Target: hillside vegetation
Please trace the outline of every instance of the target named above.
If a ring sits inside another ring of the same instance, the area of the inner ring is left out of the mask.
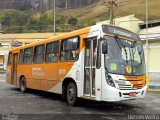
[[[40,11],[44,10],[48,10],[53,8],[54,6],[54,0],[0,0],[0,8],[13,9],[27,10],[29,9],[40,10]],[[92,4],[99,1],[100,0],[55,0],[55,6],[61,8],[70,8],[81,7],[79,6],[83,7],[86,6],[90,4]]]
[[[44,11],[30,9],[26,10],[6,9],[1,9],[0,12],[0,21],[2,22],[3,26],[2,28],[4,32],[8,33],[23,32],[53,32],[53,28],[54,20],[53,21],[54,16],[53,9],[48,10]],[[109,19],[109,12],[108,7],[104,5],[103,0],[99,0],[101,1],[85,6],[80,6],[76,8],[68,8],[68,9],[57,7],[56,10],[56,31],[59,32],[63,32],[70,31],[91,25],[96,24],[94,23],[108,19]],[[114,7],[114,16],[116,17],[127,16],[125,15],[135,14],[137,18],[144,20],[145,20],[145,1],[147,0],[136,0],[138,1],[132,0],[119,0],[119,2],[121,2],[118,7]],[[160,0],[148,0],[149,7],[149,18],[150,20],[155,19],[159,19],[160,17],[160,10],[159,8],[160,4]]]
[[[61,10],[60,14],[62,14],[68,16],[73,16],[81,20],[86,22],[87,21],[97,21],[109,19],[109,12],[108,7],[103,4],[103,0],[101,0],[101,1],[95,4],[93,4],[89,6],[82,8],[72,9],[64,10],[66,11]],[[135,14],[137,18],[144,20],[145,20],[145,1],[147,0],[120,0],[118,1],[122,3],[119,3],[120,6],[116,7],[114,7],[114,16],[116,17],[127,16],[125,15]],[[148,0],[148,4],[149,18],[150,20],[155,19],[160,19],[160,8],[159,10],[160,4],[160,0]]]

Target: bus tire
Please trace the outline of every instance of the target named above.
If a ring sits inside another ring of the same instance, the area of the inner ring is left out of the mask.
[[[20,91],[24,93],[27,91],[26,82],[25,76],[24,78],[23,76],[20,80]]]
[[[69,82],[67,86],[67,90],[66,95],[68,104],[72,106],[75,106],[77,102],[77,88],[75,84],[76,83],[70,82]]]

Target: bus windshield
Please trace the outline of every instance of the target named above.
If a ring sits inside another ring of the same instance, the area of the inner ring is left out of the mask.
[[[118,37],[108,36],[103,37],[106,39],[108,46],[108,52],[109,53],[105,54],[105,69],[109,72],[115,74],[132,75],[144,75],[145,73],[145,64],[144,55],[143,46],[140,44],[136,42],[129,41],[125,39],[120,38],[117,36]]]

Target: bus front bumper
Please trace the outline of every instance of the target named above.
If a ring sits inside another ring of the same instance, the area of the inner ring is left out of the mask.
[[[103,91],[102,96],[102,101],[118,101],[125,100],[134,99],[141,98],[145,97],[146,93],[147,86],[145,86],[141,89],[133,90],[120,90],[116,88],[110,86],[106,86]],[[131,96],[131,95],[130,93],[134,93],[137,95]]]

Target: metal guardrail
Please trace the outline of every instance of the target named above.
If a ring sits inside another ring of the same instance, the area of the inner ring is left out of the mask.
[[[5,83],[6,81],[6,77],[4,73],[1,73],[1,70],[0,72],[0,83]]]
[[[0,83],[5,83],[7,81],[5,80],[0,80]]]
[[[160,72],[149,72],[149,84],[152,85],[160,85]]]
[[[149,72],[149,84],[148,89],[155,90],[159,91],[160,89],[160,72]]]

